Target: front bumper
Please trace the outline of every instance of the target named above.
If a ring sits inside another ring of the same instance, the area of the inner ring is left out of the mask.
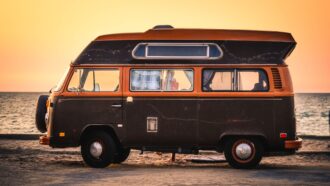
[[[49,145],[50,143],[50,137],[49,137],[45,135],[44,136],[40,136],[39,139],[39,144],[44,145]]]
[[[285,149],[296,149],[296,150],[302,147],[302,140],[303,139],[299,138],[296,140],[286,140],[285,143]]]

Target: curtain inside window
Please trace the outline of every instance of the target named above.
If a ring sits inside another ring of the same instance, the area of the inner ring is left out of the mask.
[[[158,70],[147,70],[149,71],[143,70],[135,70],[132,72],[131,79],[131,89],[134,90],[160,90],[160,76],[161,72]]]
[[[207,70],[203,71],[203,90],[211,90],[210,85],[211,81],[213,78],[215,74],[215,71],[211,70]]]

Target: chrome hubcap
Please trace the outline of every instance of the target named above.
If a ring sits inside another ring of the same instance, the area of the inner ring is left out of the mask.
[[[245,143],[241,143],[243,144],[239,144],[236,148],[235,151],[237,156],[241,159],[246,159],[250,157],[252,153],[252,149],[251,146]]]
[[[90,152],[93,157],[98,158],[99,158],[102,153],[103,149],[101,143],[100,143],[96,141],[97,142],[93,142],[90,147]]]

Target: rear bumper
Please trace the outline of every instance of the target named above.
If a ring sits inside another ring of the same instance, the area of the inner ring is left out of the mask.
[[[285,143],[285,149],[298,149],[302,147],[302,140],[303,139],[299,138],[296,140],[286,140]]]
[[[49,145],[50,143],[50,137],[49,137],[45,135],[44,136],[40,136],[39,139],[39,144],[44,145]]]

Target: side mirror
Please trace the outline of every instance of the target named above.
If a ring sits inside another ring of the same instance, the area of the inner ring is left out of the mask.
[[[52,93],[54,88],[56,88],[56,86],[53,86],[49,91],[49,93]]]

